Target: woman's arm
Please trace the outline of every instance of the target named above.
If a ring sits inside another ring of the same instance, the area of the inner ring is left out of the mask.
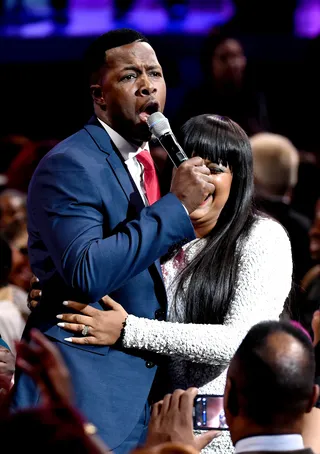
[[[70,308],[80,310],[84,315],[72,314],[62,314],[61,318],[65,323],[59,325],[74,332],[81,332],[85,324],[89,327],[88,337],[80,337],[66,338],[71,342],[81,344],[111,345],[117,341],[124,321],[126,325],[122,331],[122,340],[124,347],[146,350],[161,354],[179,356],[192,361],[213,364],[228,364],[238,346],[249,329],[259,321],[279,318],[291,287],[292,263],[290,242],[283,228],[276,222],[269,220],[263,220],[256,223],[244,247],[240,263],[239,275],[234,299],[231,303],[224,325],[209,325],[174,323],[142,318],[127,314],[122,307],[109,298],[103,299],[111,310],[105,311],[99,311],[91,307],[69,302]]]
[[[292,268],[291,246],[287,235],[282,227],[277,223],[271,220],[261,220],[256,223],[244,247],[240,263],[240,270],[234,299],[231,303],[224,325],[205,325],[173,323],[139,318],[132,315],[128,315],[124,332],[123,342],[125,347],[143,349],[166,355],[176,355],[195,362],[202,362],[212,364],[227,364],[245,335],[252,326],[262,320],[278,319],[283,309],[285,301],[291,288]]]

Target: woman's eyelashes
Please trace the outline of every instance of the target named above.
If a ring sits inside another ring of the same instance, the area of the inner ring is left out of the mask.
[[[225,168],[217,166],[210,166],[208,167],[212,175],[213,174],[219,174],[224,172],[225,170]]]

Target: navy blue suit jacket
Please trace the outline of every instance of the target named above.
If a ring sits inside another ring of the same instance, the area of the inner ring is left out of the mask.
[[[76,393],[76,403],[90,421],[98,426],[99,433],[111,449],[117,447],[131,432],[143,410],[156,372],[157,358],[145,352],[125,350],[121,347],[77,346],[63,340],[71,335],[57,326],[56,314],[71,311],[61,304],[65,300],[73,300],[91,303],[95,308],[103,309],[98,301],[107,294],[121,304],[128,313],[147,318],[155,318],[160,308],[166,310],[166,295],[162,279],[159,257],[166,253],[170,246],[185,239],[195,239],[193,227],[180,201],[171,192],[151,206],[145,207],[138,191],[118,151],[97,119],[93,118],[84,128],[55,147],[41,161],[34,174],[29,187],[28,204],[29,255],[33,272],[40,280],[43,289],[41,302],[29,318],[24,335],[27,339],[30,328],[37,327],[55,342],[68,364]],[[18,408],[36,404],[39,394],[27,376],[17,373],[14,406]]]

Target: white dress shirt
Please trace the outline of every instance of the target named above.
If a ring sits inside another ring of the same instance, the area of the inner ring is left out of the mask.
[[[243,452],[262,451],[293,451],[298,450],[305,449],[304,446],[302,436],[298,434],[282,434],[278,435],[270,435],[256,436],[248,437],[238,441],[235,445],[235,454],[238,454]]]
[[[143,174],[144,170],[143,166],[136,158],[137,154],[144,150],[150,151],[148,142],[144,143],[142,147],[137,147],[129,142],[121,136],[107,124],[98,118],[99,121],[109,135],[111,139],[119,151],[122,156],[130,174],[141,196],[145,206],[150,206],[147,198],[146,193]],[[189,213],[183,202],[182,205],[185,210],[187,215],[189,216]]]
[[[148,200],[146,194],[143,176],[143,165],[136,159],[136,155],[143,150],[149,150],[149,144],[145,143],[143,147],[137,147],[127,141],[108,125],[104,122],[98,118],[99,121],[109,135],[111,139],[119,151],[122,156],[130,174],[141,196],[145,206],[149,206]]]

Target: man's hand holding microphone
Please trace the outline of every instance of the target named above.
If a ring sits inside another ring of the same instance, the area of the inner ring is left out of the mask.
[[[158,140],[169,156],[175,166],[174,173],[171,185],[170,192],[176,195],[185,207],[189,214],[199,207],[209,194],[213,194],[215,190],[213,182],[213,176],[201,157],[195,157],[188,159],[175,137],[171,129],[167,118],[160,112],[155,112],[148,118],[147,122],[150,130]]]

